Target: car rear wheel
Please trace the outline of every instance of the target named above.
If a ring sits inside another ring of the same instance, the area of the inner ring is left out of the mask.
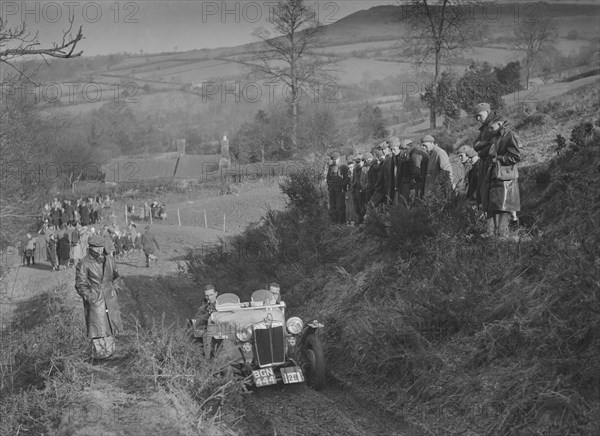
[[[325,359],[321,341],[316,337],[314,333],[310,333],[306,338],[303,352],[304,362],[303,368],[307,382],[307,384],[317,391],[325,387],[326,369]]]

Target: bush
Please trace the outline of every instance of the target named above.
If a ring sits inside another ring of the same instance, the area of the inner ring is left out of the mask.
[[[320,214],[326,207],[326,197],[321,187],[324,180],[324,176],[323,172],[313,167],[305,167],[297,171],[290,174],[288,178],[283,180],[279,185],[283,193],[288,196],[288,204],[293,210],[297,210],[302,217],[311,217]]]
[[[570,139],[575,145],[579,147],[583,147],[600,144],[600,129],[596,126],[590,121],[583,121],[574,127],[571,133]]]

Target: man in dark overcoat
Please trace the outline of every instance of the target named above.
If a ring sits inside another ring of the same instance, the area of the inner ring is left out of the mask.
[[[120,277],[113,257],[107,255],[105,248],[105,239],[99,235],[92,235],[88,240],[89,250],[87,256],[77,264],[75,287],[77,292],[83,300],[88,339],[92,342],[93,356],[97,359],[107,359],[113,355],[115,348],[115,336],[123,329],[117,297],[118,285],[115,281]]]
[[[520,211],[520,199],[517,164],[521,160],[520,151],[520,141],[518,136],[512,129],[510,125],[506,120],[500,118],[491,122],[490,126],[494,134],[487,161],[488,175],[488,190],[484,193],[483,202],[484,209],[487,213],[487,218],[493,222],[494,234],[500,238],[507,238],[509,221],[513,211]]]

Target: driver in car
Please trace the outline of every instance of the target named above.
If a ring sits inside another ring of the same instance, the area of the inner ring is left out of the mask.
[[[192,326],[194,329],[194,336],[201,338],[206,332],[210,316],[215,310],[217,296],[218,294],[213,284],[207,284],[204,289],[204,301],[200,307],[195,317],[191,321]]]

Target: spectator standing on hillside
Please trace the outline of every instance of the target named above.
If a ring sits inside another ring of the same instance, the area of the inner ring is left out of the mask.
[[[368,183],[370,194],[370,198],[369,203],[374,207],[384,204],[386,200],[383,177],[382,173],[385,157],[382,144],[380,144],[378,148],[374,153],[375,158],[373,164],[370,166],[368,176]]]
[[[425,195],[437,193],[443,197],[448,198],[454,186],[454,181],[452,167],[447,153],[436,144],[433,136],[429,135],[424,135],[421,140],[421,145],[429,155],[427,170],[425,181]]]
[[[27,238],[24,243],[23,252],[24,259],[27,266],[35,265],[35,253],[37,245],[36,240],[30,233],[27,233]]]
[[[404,204],[404,202],[409,205],[410,199],[410,193],[412,182],[412,167],[410,159],[412,140],[408,139],[403,139],[398,145],[393,147],[392,151],[394,155],[394,170],[395,174],[394,178],[395,186],[395,203]],[[400,199],[401,196],[403,200]]]
[[[343,189],[344,176],[340,164],[340,155],[337,151],[330,154],[330,162],[328,168],[326,179],[328,188],[328,195],[331,221],[337,224],[345,224],[345,199]]]
[[[354,209],[356,215],[356,219],[355,224],[357,225],[361,223],[361,219],[362,199],[362,191],[361,178],[364,162],[361,155],[355,155],[355,166],[353,172],[352,178],[353,182],[353,189],[352,193]]]
[[[86,257],[77,264],[75,287],[77,292],[83,300],[88,339],[91,339],[93,355],[96,359],[103,359],[110,358],[115,350],[115,337],[122,329],[122,325],[117,298],[118,286],[115,282],[119,277],[117,266],[112,257],[106,255],[104,238],[99,235],[93,235],[88,239],[89,251]]]
[[[59,269],[66,269],[68,265],[70,258],[70,246],[69,235],[66,231],[62,233],[57,242],[57,254],[59,265]]]
[[[146,226],[145,231],[141,238],[141,243],[146,259],[146,267],[149,267],[149,261],[154,260],[156,265],[158,260],[155,252],[160,249],[160,247],[154,235],[150,230],[150,226]]]
[[[392,205],[394,202],[396,188],[395,183],[395,166],[396,156],[393,150],[398,148],[400,144],[400,140],[397,136],[393,136],[387,141],[387,145],[385,153],[387,153],[383,166],[384,189],[385,191],[387,205]]]
[[[57,252],[57,237],[55,233],[51,233],[48,240],[47,245],[47,251],[50,263],[52,267],[52,271],[58,271]]]
[[[478,103],[473,110],[473,116],[481,125],[479,128],[479,133],[473,145],[473,149],[477,152],[481,162],[479,166],[478,183],[479,198],[483,198],[484,192],[488,191],[488,166],[489,161],[487,159],[494,134],[490,126],[491,122],[498,119],[499,115],[494,111],[492,111],[488,103]]]
[[[355,164],[354,159],[355,158],[351,157],[347,164],[347,175],[344,180],[345,207],[346,215],[346,225],[354,225],[358,220],[358,215],[355,208],[354,201],[354,192],[356,183],[355,178]]]
[[[464,166],[464,192],[461,193],[468,201],[478,205],[481,204],[481,196],[478,190],[479,167],[481,163],[481,160],[478,155],[472,147],[463,144],[457,151],[457,153],[461,162]]]
[[[82,229],[82,225],[78,224],[73,231],[71,237],[72,256],[75,266],[84,256],[83,254],[84,252],[82,248],[83,242]]]
[[[80,219],[82,226],[89,226],[91,223],[91,210],[89,205],[86,199],[81,200],[80,210],[79,208]]]
[[[520,210],[520,199],[517,164],[521,160],[520,153],[520,141],[517,135],[506,120],[500,118],[490,122],[490,127],[494,133],[488,157],[488,190],[483,199],[484,209],[487,213],[488,224],[486,236],[495,235],[503,239],[508,237],[508,227],[512,212]]]

